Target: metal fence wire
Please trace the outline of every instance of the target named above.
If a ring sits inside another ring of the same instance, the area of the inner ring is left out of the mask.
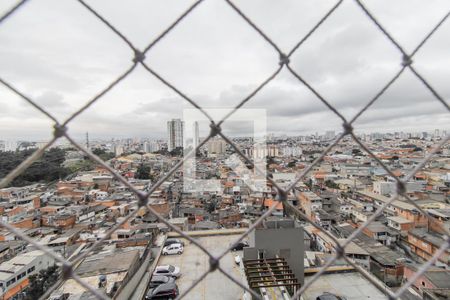
[[[410,54],[402,47],[360,0],[354,0],[361,10],[387,39],[400,53],[402,57],[398,71],[367,103],[351,120],[347,119],[290,65],[290,58],[341,5],[343,0],[337,1],[327,12],[290,51],[285,52],[232,1],[224,0],[233,11],[237,14],[265,40],[274,50],[278,57],[274,56],[275,71],[236,106],[232,111],[219,121],[213,119],[195,101],[157,73],[145,63],[145,57],[148,52],[186,18],[204,1],[200,0],[195,2],[156,38],[143,49],[139,49],[111,23],[83,0],[78,0],[92,15],[116,34],[118,38],[128,45],[134,54],[129,67],[106,87],[95,95],[82,107],[63,122],[59,122],[56,118],[24,93],[0,76],[0,82],[54,122],[53,137],[45,146],[36,151],[0,181],[0,188],[7,186],[10,182],[43,155],[44,151],[53,145],[58,139],[65,137],[71,144],[110,172],[114,178],[129,188],[137,196],[139,208],[144,207],[153,214],[163,223],[201,249],[209,258],[210,268],[194,282],[189,288],[179,295],[178,299],[182,298],[211,272],[218,271],[257,299],[262,299],[259,295],[226,272],[220,265],[221,260],[231,249],[232,245],[216,257],[196,240],[185,234],[165,219],[148,204],[148,197],[204,144],[213,137],[220,136],[249,164],[253,166],[252,160],[244,155],[237,145],[221,132],[221,125],[234,113],[249,101],[285,68],[297,78],[300,83],[308,89],[330,110],[342,120],[343,133],[339,135],[311,165],[306,168],[297,176],[296,180],[285,189],[280,188],[267,173],[266,177],[277,193],[275,203],[235,241],[240,241],[250,234],[264,219],[272,213],[279,202],[335,242],[335,255],[290,298],[295,299],[307,289],[339,258],[343,258],[390,299],[399,299],[403,294],[423,273],[427,271],[446,250],[450,248],[450,234],[445,228],[444,242],[432,257],[418,269],[414,276],[399,288],[395,293],[387,289],[353,261],[345,255],[345,248],[357,235],[382,213],[389,204],[401,197],[416,207],[418,211],[431,220],[434,219],[406,195],[405,183],[417,173],[449,139],[448,135],[406,176],[402,179],[398,178],[354,133],[353,125],[358,118],[376,102],[407,69],[430,91],[432,96],[443,105],[446,111],[450,110],[446,101],[414,67],[413,57],[449,17],[449,11],[421,41]],[[99,100],[120,82],[126,78],[139,64],[170,89],[203,113],[210,121],[210,133],[196,148],[191,151],[145,193],[138,190],[123,177],[98,157],[78,143],[70,135],[67,126],[70,122]],[[396,193],[380,207],[356,230],[343,242],[338,242],[336,238],[318,225],[287,201],[287,195],[306,174],[323,159],[330,149],[340,142],[345,136],[349,136],[392,177],[396,180]],[[40,299],[45,299],[54,291],[60,282],[72,278],[99,299],[109,299],[106,295],[84,281],[75,274],[74,268],[93,251],[100,246],[122,225],[135,216],[137,209],[110,229],[105,236],[91,245],[89,249],[72,262],[66,260],[47,247],[41,245],[8,223],[0,221],[1,226],[44,252],[62,264],[61,280],[47,291]],[[31,0],[22,0],[0,17],[0,25],[12,18],[16,11],[27,8],[23,5]],[[257,172],[263,172],[256,167]]]

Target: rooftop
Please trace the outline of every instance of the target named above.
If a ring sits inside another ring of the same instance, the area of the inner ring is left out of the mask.
[[[91,256],[84,260],[80,265],[75,271],[78,276],[82,277],[86,277],[103,274],[116,273],[126,271],[128,270],[133,261],[139,257],[139,250],[131,250],[122,252],[118,251],[112,252],[102,252]]]
[[[390,217],[387,217],[388,220],[391,220],[395,222],[396,223],[400,224],[404,224],[413,223],[413,222],[402,217],[398,216],[394,216]]]
[[[416,237],[426,241],[438,247],[440,247],[444,242],[444,240],[441,235],[429,232],[424,228],[416,228],[409,231],[412,235]]]
[[[346,273],[324,274],[317,280],[304,292],[303,297],[306,300],[316,300],[317,297],[325,293],[331,293],[345,298],[349,300],[370,298],[372,300],[385,300],[386,296],[360,274],[356,272],[349,272],[351,273]],[[312,277],[306,277],[305,279],[306,283]]]
[[[431,209],[427,211],[433,215],[444,218],[450,218],[450,209]]]
[[[356,244],[362,248],[369,253],[372,258],[379,263],[386,266],[393,266],[397,263],[398,259],[404,258],[401,254],[383,245],[377,241],[367,236],[363,233],[359,233],[353,241]],[[337,227],[346,238],[356,229],[348,224],[343,224]]]
[[[391,200],[389,199],[391,198],[381,195],[368,191],[364,190],[365,191],[358,191],[360,194],[374,199],[385,203]],[[397,207],[398,207],[402,209],[409,210],[418,210],[411,204],[403,201],[397,200],[394,201],[390,204]]]
[[[12,275],[20,270],[25,266],[26,266],[39,256],[45,255],[43,251],[39,250],[35,250],[35,251],[28,252],[20,254],[13,258],[8,261],[4,262],[0,265],[0,280],[5,280],[9,279]]]
[[[450,289],[450,271],[446,271],[442,270],[440,271],[428,271],[424,273],[425,277],[430,281],[431,281],[436,288],[441,288]]]

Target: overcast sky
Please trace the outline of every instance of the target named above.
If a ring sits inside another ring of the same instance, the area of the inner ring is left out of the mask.
[[[133,54],[126,44],[77,1],[69,0],[31,0],[0,26],[0,76],[40,104],[62,121],[131,66]],[[146,61],[154,70],[202,106],[212,108],[232,108],[278,68],[278,55],[271,46],[222,0],[206,0],[147,54]],[[291,66],[349,119],[357,113],[400,68],[401,55],[353,1],[347,0],[291,58]],[[88,130],[91,137],[165,137],[168,119],[182,117],[183,109],[193,107],[138,65],[131,75],[69,125],[70,133],[79,138]],[[268,130],[273,133],[293,135],[330,130],[341,131],[341,121],[295,78],[287,70],[283,71],[248,103],[244,108],[262,108],[267,110]],[[385,95],[355,123],[355,127],[363,131],[419,131],[449,128],[450,114],[413,75],[407,70]],[[235,2],[284,52],[288,52],[333,5],[335,1],[291,1],[248,0]],[[193,1],[126,1],[98,0],[88,2],[137,46],[142,49],[179,16]],[[450,9],[449,0],[395,0],[371,0],[364,3],[407,51],[411,51]],[[20,139],[45,140],[51,135],[51,121],[0,84],[0,139]],[[448,20],[414,58],[414,66],[448,102],[450,95],[450,20]],[[0,11],[1,15],[18,1],[1,0]],[[240,125],[230,125],[229,131],[242,129]]]

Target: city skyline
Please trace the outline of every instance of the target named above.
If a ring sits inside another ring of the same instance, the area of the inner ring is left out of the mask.
[[[439,136],[441,137],[445,136],[450,129],[440,128],[436,128],[429,130],[423,130],[401,131],[403,130],[395,131],[376,131],[378,130],[360,132],[355,129],[356,135],[381,134],[393,134],[397,133],[412,134],[412,135],[419,134],[425,132],[431,135],[435,135],[436,130],[440,133]],[[114,140],[127,139],[158,140],[167,140],[167,129],[163,135],[164,136],[141,135],[143,136],[132,135],[120,136],[91,136],[91,133],[89,131],[90,140]],[[282,133],[280,134],[276,134],[272,132],[268,132],[266,136],[283,137],[296,137],[305,136],[322,135],[326,136],[330,132],[334,132],[336,136],[343,131],[337,130],[338,131],[330,130],[313,131],[303,134],[294,134],[290,135]],[[0,137],[0,141],[29,141],[44,142],[46,139],[33,139],[19,138],[8,139]],[[86,141],[86,132],[75,139],[79,140]],[[209,131],[205,131],[199,134],[199,138],[208,136]],[[235,135],[229,134],[235,137],[250,137],[252,134],[244,135]]]
[[[175,148],[175,136],[177,134],[178,147],[189,147],[192,142],[189,138],[189,132],[187,141],[188,145],[183,144],[185,131],[181,135],[178,130],[176,134],[174,129],[171,136],[170,132],[171,128],[176,129],[170,124],[181,120],[179,119],[174,119],[168,122],[168,130],[165,138],[143,137],[135,137],[89,138],[90,150],[101,147],[105,144],[111,146],[111,151],[117,155],[126,152],[123,145],[142,145],[142,152],[149,153],[156,152],[166,148],[170,152]],[[364,140],[387,139],[404,140],[417,139],[433,141],[438,141],[447,135],[447,129],[434,129],[433,131],[413,132],[405,132],[401,131],[393,132],[374,132],[355,134]],[[285,143],[296,142],[304,143],[319,142],[327,142],[331,141],[340,134],[340,132],[330,131],[325,131],[304,135],[291,136],[285,135],[275,135],[272,133],[265,134],[265,141],[271,144],[278,141],[284,141]],[[40,148],[45,145],[46,141],[17,139],[11,140],[2,140],[0,137],[0,151],[14,151],[20,148],[21,143],[31,143],[31,146]],[[194,141],[196,138],[200,142],[206,135],[199,135],[197,131],[199,129],[198,122],[194,122],[193,131]],[[249,135],[235,136],[230,136],[233,140],[246,139],[252,139],[254,136]],[[54,145],[62,147],[72,145],[67,141],[59,140]],[[86,132],[85,139],[80,139],[79,142],[87,144],[86,137],[90,134]],[[173,135],[172,147],[170,147],[171,142],[170,140]],[[181,121],[184,130],[188,130]]]
[[[394,135],[397,133],[416,138],[421,137],[425,131],[429,137],[435,137],[438,130],[439,134],[438,137],[442,137],[446,136],[449,130],[442,128],[436,128],[431,130],[417,131],[373,131],[359,132],[355,130],[355,134],[358,136],[375,134],[390,135]],[[168,141],[167,130],[163,136],[152,136],[148,135],[144,136],[90,136],[90,141],[107,141],[130,140],[138,139],[144,141]],[[334,132],[334,136],[336,136],[343,131],[324,130],[326,131],[320,131],[310,132],[306,134],[289,135],[285,134],[275,134],[269,131],[266,136],[277,138],[286,137],[291,138],[300,137],[321,136],[326,137],[329,132]],[[44,139],[31,139],[21,138],[5,139],[0,136],[0,142],[10,142],[14,141],[19,142],[26,142],[24,141],[43,143],[47,141]],[[245,138],[252,137],[252,134],[244,135],[240,135],[226,134],[231,137],[236,138]],[[74,139],[85,143],[86,139],[86,132],[82,135]],[[207,130],[197,136],[200,138],[205,138],[208,134]],[[63,139],[58,142],[69,143]]]

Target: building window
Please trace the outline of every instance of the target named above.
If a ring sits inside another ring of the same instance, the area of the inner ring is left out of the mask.
[[[20,279],[26,276],[26,272],[24,272],[22,273],[17,276],[17,280],[21,280]]]
[[[264,259],[264,250],[260,249],[262,250],[258,250],[258,259]]]
[[[16,280],[14,277],[13,279],[9,280],[6,285],[9,286],[17,281]]]
[[[422,286],[425,286],[425,283],[426,282],[422,281]]]
[[[27,274],[29,274],[35,270],[35,267],[34,266],[32,267],[27,270]]]

